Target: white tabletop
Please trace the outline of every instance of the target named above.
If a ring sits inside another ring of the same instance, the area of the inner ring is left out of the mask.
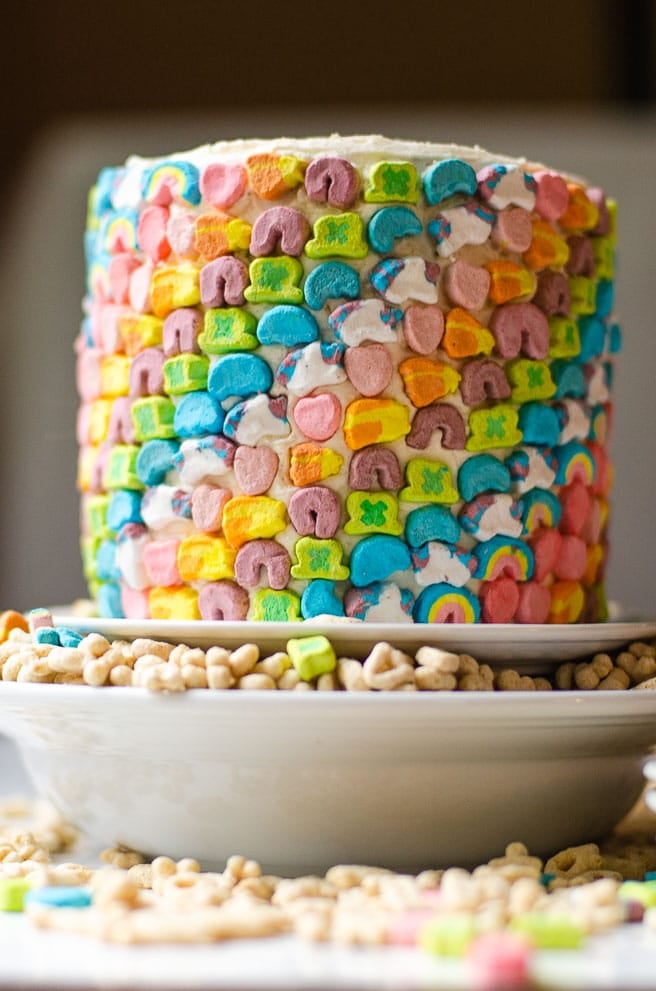
[[[471,976],[464,961],[435,959],[418,950],[397,947],[365,948],[306,943],[293,936],[227,942],[215,945],[129,947],[110,945],[84,937],[37,930],[24,914],[0,913],[0,990],[5,991],[123,991],[152,988],[168,991],[259,989],[365,991],[420,991],[471,987]],[[632,989],[656,987],[656,933],[641,925],[625,925],[605,935],[589,939],[581,951],[540,952],[534,959],[533,977],[541,987],[576,989]],[[12,745],[0,735],[0,795],[28,791],[30,787]],[[80,850],[73,854],[88,862],[88,852]]]

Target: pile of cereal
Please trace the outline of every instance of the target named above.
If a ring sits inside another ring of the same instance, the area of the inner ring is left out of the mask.
[[[217,645],[205,649],[144,638],[110,641],[97,632],[84,635],[74,630],[55,626],[48,610],[32,610],[29,623],[18,613],[12,613],[14,625],[0,644],[0,674],[3,681],[110,686],[134,686],[156,691],[180,692],[189,689],[228,689],[318,691],[515,691],[656,689],[656,643],[635,642],[613,655],[600,652],[588,660],[562,663],[551,677],[522,674],[510,668],[496,670],[467,654],[459,654],[434,646],[421,646],[413,656],[385,642],[376,643],[364,658],[338,656],[328,638],[320,633],[289,639],[285,649],[263,657],[256,643],[246,643],[233,650]]]
[[[586,844],[559,852],[545,862],[529,853],[521,842],[510,843],[503,855],[470,871],[455,867],[406,875],[367,865],[336,865],[322,875],[287,878],[263,874],[258,862],[236,855],[229,858],[222,872],[205,872],[193,858],[175,862],[163,855],[146,864],[138,853],[122,848],[104,850],[100,857],[106,866],[95,869],[60,859],[75,840],[75,832],[46,806],[13,800],[0,805],[0,911],[27,912],[34,925],[119,943],[205,943],[244,938],[264,938],[291,932],[304,940],[348,944],[417,946],[432,954],[480,960],[488,955],[518,955],[528,965],[535,949],[579,948],[588,936],[631,921],[656,929],[656,849],[652,836],[641,833],[612,836],[606,845]]]
[[[156,160],[132,158],[123,166],[103,169],[91,194],[85,243],[88,275],[82,329],[77,341],[78,427],[83,561],[90,590],[103,616],[187,620],[300,620],[322,614],[401,622],[588,622],[606,617],[604,585],[611,477],[608,447],[613,369],[621,334],[614,318],[615,204],[597,187],[539,165],[473,148],[394,141],[374,136],[224,142]]]

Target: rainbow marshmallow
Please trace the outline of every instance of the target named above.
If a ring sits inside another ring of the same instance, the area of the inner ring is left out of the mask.
[[[199,205],[201,198],[198,169],[188,161],[172,160],[167,160],[145,172],[142,183],[142,193],[146,201],[162,206],[168,206],[173,200],[180,200],[192,206]]]
[[[596,475],[596,463],[593,455],[587,447],[577,441],[571,441],[566,444],[554,448],[553,452],[557,463],[556,484],[563,485],[568,485],[575,480],[578,479],[586,485],[593,485]]]
[[[518,581],[526,581],[530,579],[533,573],[534,565],[533,551],[521,540],[507,537],[495,537],[487,541],[479,543],[473,552],[477,562],[477,568],[473,576],[487,581],[492,581],[502,576],[510,577]]]
[[[429,586],[421,592],[415,604],[414,613],[415,622],[432,623],[478,623],[480,618],[480,606],[477,598],[465,588],[457,588],[447,583],[438,583]]]

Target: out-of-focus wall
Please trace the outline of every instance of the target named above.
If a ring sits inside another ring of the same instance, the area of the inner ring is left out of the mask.
[[[617,368],[613,450],[616,467],[609,589],[632,612],[656,616],[656,542],[652,534],[656,465],[654,398],[656,391],[656,334],[652,325],[656,223],[656,197],[650,192],[656,172],[656,114],[635,117],[619,111],[525,110],[494,108],[429,110],[412,103],[353,109],[344,106],[272,108],[202,116],[85,118],[41,133],[24,168],[11,215],[4,220],[5,262],[0,272],[2,311],[0,366],[0,450],[0,605],[21,608],[69,600],[84,593],[78,550],[77,499],[75,492],[75,410],[73,341],[78,330],[84,281],[82,250],[86,192],[103,164],[120,164],[129,153],[164,154],[209,141],[232,137],[373,132],[402,137],[483,145],[489,149],[543,161],[556,168],[583,174],[606,188],[620,203],[617,306],[625,332],[625,348]]]

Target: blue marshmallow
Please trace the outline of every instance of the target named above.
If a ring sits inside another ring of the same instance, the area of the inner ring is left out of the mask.
[[[306,303],[313,310],[320,310],[329,299],[343,299],[352,300],[358,298],[360,294],[360,286],[358,273],[346,263],[339,261],[328,261],[316,266],[308,275],[303,287]]]
[[[273,373],[265,360],[254,354],[246,352],[239,352],[226,355],[218,360],[211,369],[208,381],[208,392],[220,402],[234,396],[242,397],[268,392],[273,382]]]
[[[172,440],[154,439],[142,444],[136,459],[136,473],[140,481],[147,487],[155,486],[164,483],[166,474],[173,468],[173,460],[179,449],[178,443]],[[124,522],[141,522],[141,517],[137,519],[124,520]],[[121,526],[111,528],[118,530]]]
[[[405,539],[409,546],[417,548],[429,541],[436,540],[452,544],[456,544],[460,536],[460,524],[447,507],[433,504],[419,507],[410,511],[406,519],[405,528]]]
[[[471,502],[477,495],[487,492],[509,492],[511,485],[511,479],[509,470],[502,461],[492,455],[483,453],[470,458],[461,465],[458,474],[457,485],[462,498],[466,502]]]
[[[216,400],[206,391],[190,392],[183,396],[176,408],[174,418],[174,429],[177,435],[182,438],[189,438],[202,435],[220,433],[224,422],[225,414]]]
[[[319,327],[315,318],[308,310],[302,307],[291,305],[279,305],[271,308],[261,318],[257,327],[257,337],[261,344],[268,345],[277,344],[292,348],[319,339]]]
[[[430,205],[435,205],[459,193],[467,195],[474,195],[477,190],[477,180],[476,173],[472,167],[464,161],[452,158],[435,163],[424,172],[422,180],[426,198]]]
[[[372,249],[380,254],[387,254],[393,250],[395,240],[408,236],[415,236],[422,233],[422,225],[415,213],[406,206],[393,206],[391,207],[384,207],[376,211],[369,221],[367,228],[367,238]]]
[[[332,615],[344,617],[345,613],[343,604],[335,592],[335,582],[325,579],[314,579],[308,583],[301,597],[301,612],[304,619],[308,619],[320,615]]]
[[[351,553],[350,563],[352,584],[357,587],[368,585],[373,582],[383,581],[397,571],[405,571],[411,567],[411,558],[408,546],[401,538],[385,534],[375,534],[364,538],[357,543]]]

